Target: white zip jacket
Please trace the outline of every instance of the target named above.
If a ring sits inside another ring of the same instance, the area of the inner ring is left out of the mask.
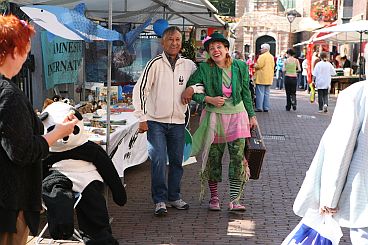
[[[148,120],[165,123],[182,124],[185,122],[185,113],[187,106],[181,102],[181,93],[185,90],[187,82],[192,73],[196,70],[196,66],[194,62],[181,56],[176,62],[174,72],[164,52],[148,62],[143,72],[134,87],[133,92],[133,105],[135,109],[134,113],[141,123]]]

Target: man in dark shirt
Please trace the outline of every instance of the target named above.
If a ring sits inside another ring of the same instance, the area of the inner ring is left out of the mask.
[[[346,56],[342,56],[341,59],[342,64],[342,68],[351,68],[351,64],[350,60],[348,60]]]

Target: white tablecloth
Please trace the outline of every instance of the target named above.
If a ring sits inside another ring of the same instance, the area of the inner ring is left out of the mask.
[[[137,165],[142,163],[147,160],[148,156],[147,147],[147,138],[146,133],[140,135],[137,131],[138,127],[138,119],[134,116],[132,112],[123,112],[119,114],[112,114],[110,118],[111,121],[117,121],[125,119],[127,121],[126,125],[122,125],[116,126],[112,123],[115,129],[115,130],[110,136],[109,149],[108,153],[110,154],[115,151],[112,160],[117,171],[120,177],[124,177],[124,171],[129,167]],[[99,141],[106,142],[106,136],[100,136],[95,135],[91,136],[91,141]],[[106,119],[106,116],[101,119],[103,120]],[[88,127],[85,128],[88,130]]]

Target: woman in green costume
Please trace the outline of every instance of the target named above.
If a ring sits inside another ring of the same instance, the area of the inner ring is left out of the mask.
[[[245,207],[240,202],[240,198],[245,184],[249,177],[249,171],[244,155],[245,139],[250,136],[250,129],[257,126],[257,122],[253,108],[249,87],[249,78],[248,67],[243,61],[232,59],[229,54],[229,42],[222,34],[214,33],[204,40],[204,46],[210,57],[206,61],[201,63],[196,71],[190,78],[187,84],[187,89],[183,92],[182,97],[183,103],[187,102],[191,96],[197,103],[205,103],[205,108],[201,116],[199,127],[193,136],[192,154],[195,155],[202,149],[202,158],[201,181],[202,185],[201,192],[201,198],[203,197],[204,185],[207,181],[209,186],[211,197],[209,203],[209,210],[221,210],[219,197],[217,189],[217,184],[222,181],[222,160],[226,144],[228,148],[230,157],[229,170],[230,195],[229,210],[244,211]]]

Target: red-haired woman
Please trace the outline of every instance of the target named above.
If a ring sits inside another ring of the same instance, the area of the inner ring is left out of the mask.
[[[247,170],[244,164],[244,158],[245,138],[250,137],[250,128],[257,126],[257,122],[249,89],[249,78],[248,67],[243,61],[232,59],[229,55],[229,42],[222,34],[214,33],[205,39],[204,46],[210,57],[206,62],[202,62],[187,82],[188,89],[181,96],[186,97],[190,92],[199,91],[199,87],[204,88],[204,93],[195,93],[192,98],[199,103],[205,103],[205,108],[201,116],[201,122],[199,127],[193,137],[193,146],[192,153],[197,154],[202,147],[203,149],[202,170],[201,175],[202,179],[201,198],[203,193],[203,186],[207,180],[211,196],[209,203],[209,210],[220,210],[220,201],[218,192],[217,183],[222,181],[222,160],[226,145],[228,148],[230,157],[229,170],[229,200],[229,211],[244,211],[245,207],[239,202],[246,182],[248,178]]]
[[[0,16],[0,72],[3,76],[0,80],[0,245],[19,245],[26,244],[29,232],[36,235],[38,231],[39,217],[41,206],[41,159],[46,157],[49,152],[49,146],[58,140],[72,133],[75,125],[78,121],[74,116],[66,117],[64,123],[56,125],[55,129],[44,136],[43,125],[35,113],[29,100],[11,79],[19,72],[31,48],[31,38],[35,32],[33,27],[27,22],[19,19],[12,15],[7,16]]]

